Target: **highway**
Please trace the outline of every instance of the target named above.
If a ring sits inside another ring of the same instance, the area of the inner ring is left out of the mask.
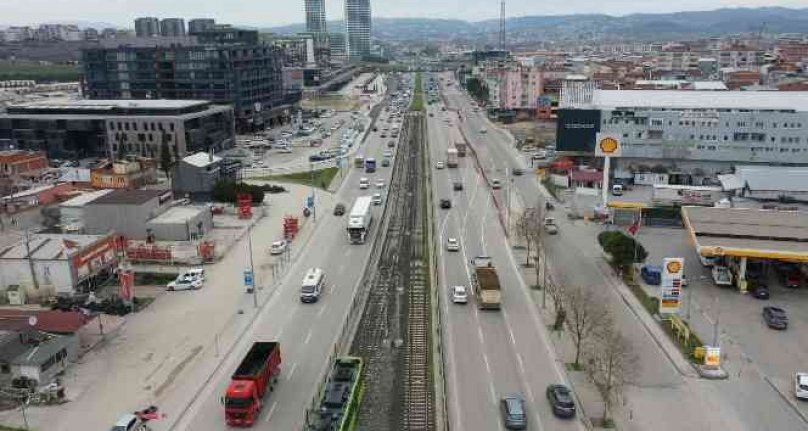
[[[349,245],[345,228],[347,216],[337,217],[332,214],[332,208],[319,208],[317,212],[318,222],[312,237],[297,261],[293,263],[282,283],[263,307],[256,321],[225,360],[186,411],[181,413],[170,429],[199,431],[227,429],[220,399],[228,384],[230,375],[254,340],[280,341],[283,361],[280,380],[275,392],[265,399],[266,405],[257,424],[258,429],[295,430],[302,428],[306,408],[321,382],[321,376],[350,311],[357,285],[369,257],[372,241],[376,238],[383,206],[374,208],[375,221],[371,231],[370,241],[363,245]],[[336,195],[336,201],[345,203],[348,211],[357,196],[375,193],[376,189],[358,190],[359,178],[367,176],[373,185],[378,178],[389,184],[392,168],[378,167],[376,174],[366,174],[358,168],[348,166],[342,169],[347,177]],[[313,266],[324,269],[327,287],[318,303],[304,304],[299,301],[299,290],[305,271]],[[371,132],[362,147],[365,155],[375,155],[379,161],[384,150],[383,146],[390,138],[383,139]],[[260,249],[265,249],[270,241],[267,237],[253,240],[260,243]],[[165,422],[158,420],[152,428],[159,431]]]
[[[476,168],[471,154],[460,160],[458,168],[435,169],[435,162],[445,159],[450,140],[459,137],[455,113],[439,111],[437,104],[427,107],[435,116],[428,117],[428,127],[436,226],[436,246],[439,251],[439,278],[442,291],[441,303],[450,428],[460,430],[504,430],[498,401],[503,395],[519,393],[526,401],[530,429],[549,430],[584,429],[579,420],[562,420],[554,417],[544,395],[546,385],[564,382],[563,373],[547,340],[548,334],[521,278],[494,207],[491,191]],[[452,304],[449,289],[455,285],[463,285],[472,290],[470,259],[480,255],[492,256],[502,287],[502,309],[498,311],[479,311],[473,295],[467,305]],[[461,246],[460,252],[445,251],[447,237],[459,238]],[[451,198],[452,209],[439,209],[438,203],[441,198]],[[464,183],[464,191],[454,191],[452,185],[456,180]],[[446,125],[445,118],[452,118],[452,126]],[[496,191],[500,200],[502,191]]]
[[[595,294],[600,294],[610,309],[620,331],[630,339],[639,364],[626,389],[625,398],[629,429],[643,430],[653,427],[659,430],[710,429],[754,430],[767,429],[806,429],[806,424],[757,373],[749,371],[740,379],[735,378],[722,382],[708,381],[697,378],[693,373],[680,373],[663,351],[617,293],[615,285],[620,282],[607,267],[594,239],[600,228],[584,222],[568,220],[562,208],[557,204],[555,218],[560,227],[560,234],[553,237],[545,237],[551,276],[558,282],[585,287]],[[475,147],[483,165],[489,174],[504,180],[506,170],[517,167],[530,168],[526,159],[515,150],[509,135],[486,120],[484,112],[473,113],[470,99],[454,87],[443,92],[451,109],[461,111],[465,120],[459,123],[463,133]],[[524,207],[543,207],[545,199],[536,176],[527,174],[502,183],[504,191],[510,181],[513,201],[521,201]],[[672,412],[688,412],[677,416],[677,420],[660,422],[659,418]],[[480,133],[481,128],[486,128],[487,134]]]

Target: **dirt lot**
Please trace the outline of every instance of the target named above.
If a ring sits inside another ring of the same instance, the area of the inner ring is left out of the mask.
[[[517,141],[517,147],[521,148],[522,145],[530,145],[532,138],[533,146],[542,147],[555,144],[556,138],[556,132],[555,125],[536,122],[516,122],[518,123],[506,124],[501,126],[509,130]]]

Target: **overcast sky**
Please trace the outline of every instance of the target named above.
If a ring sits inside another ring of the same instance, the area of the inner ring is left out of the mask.
[[[213,17],[219,22],[263,27],[304,22],[303,0],[0,0],[0,25],[28,25],[43,22],[101,22],[130,27],[134,18],[140,16],[177,17],[191,18],[198,17]],[[670,0],[666,1],[636,0],[506,0],[506,15],[510,17],[530,15],[553,15],[583,13],[605,13],[615,15],[624,15],[632,13],[656,13],[689,10],[709,10],[723,7],[758,6],[808,7],[808,0]],[[371,0],[373,17],[409,17],[454,18],[474,21],[499,17],[499,0]],[[328,19],[342,19],[343,0],[326,0]]]

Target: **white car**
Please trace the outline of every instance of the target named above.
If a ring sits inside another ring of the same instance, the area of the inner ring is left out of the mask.
[[[488,131],[484,128],[481,128],[479,131],[480,134],[486,134],[487,132]]]
[[[285,240],[279,240],[274,242],[273,242],[270,247],[270,254],[273,255],[279,255],[285,252],[289,243]]]
[[[453,286],[451,290],[452,292],[452,303],[466,304],[468,301],[468,295],[467,290],[465,286],[461,286]]]
[[[390,150],[385,150],[383,154],[383,156],[387,158],[391,158],[393,156],[393,152]]]
[[[447,239],[447,243],[446,245],[447,251],[459,251],[460,246],[458,240],[455,238],[451,237]]]
[[[368,189],[369,187],[369,179],[364,177],[362,178],[360,178],[359,185],[359,189]]]
[[[290,131],[283,131],[281,134],[282,137],[285,138],[290,138],[294,136],[294,133]]]
[[[732,274],[728,268],[721,266],[714,266],[712,269],[712,276],[716,285],[721,286],[731,286],[733,281]]]
[[[376,181],[375,186],[376,188],[381,189],[385,187],[385,181],[382,179],[380,179]]]
[[[445,167],[445,163],[442,161],[438,161],[436,164],[436,169],[443,169]]]
[[[203,283],[202,279],[194,278],[190,276],[185,275],[181,275],[174,281],[168,283],[167,288],[168,291],[195,290],[201,288]]]
[[[808,373],[801,372],[797,372],[795,376],[795,396],[800,399],[808,399]]]
[[[377,193],[372,195],[372,203],[375,205],[381,205],[383,201],[381,193]]]

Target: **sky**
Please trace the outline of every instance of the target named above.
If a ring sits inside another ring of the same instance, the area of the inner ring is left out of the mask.
[[[198,17],[214,17],[216,22],[264,27],[304,22],[303,0],[56,0],[0,0],[0,25],[31,25],[44,22],[88,22],[113,24],[120,27],[133,27],[133,19],[139,16],[182,17],[188,19]],[[634,13],[659,13],[692,10],[710,10],[725,7],[758,7],[765,6],[808,7],[808,0],[670,0],[664,1],[640,0],[506,0],[506,16],[555,15],[586,13],[604,13],[612,15],[624,15]],[[475,21],[499,17],[500,0],[371,0],[373,17],[406,17],[449,18]],[[343,0],[325,0],[328,20],[342,18]]]

